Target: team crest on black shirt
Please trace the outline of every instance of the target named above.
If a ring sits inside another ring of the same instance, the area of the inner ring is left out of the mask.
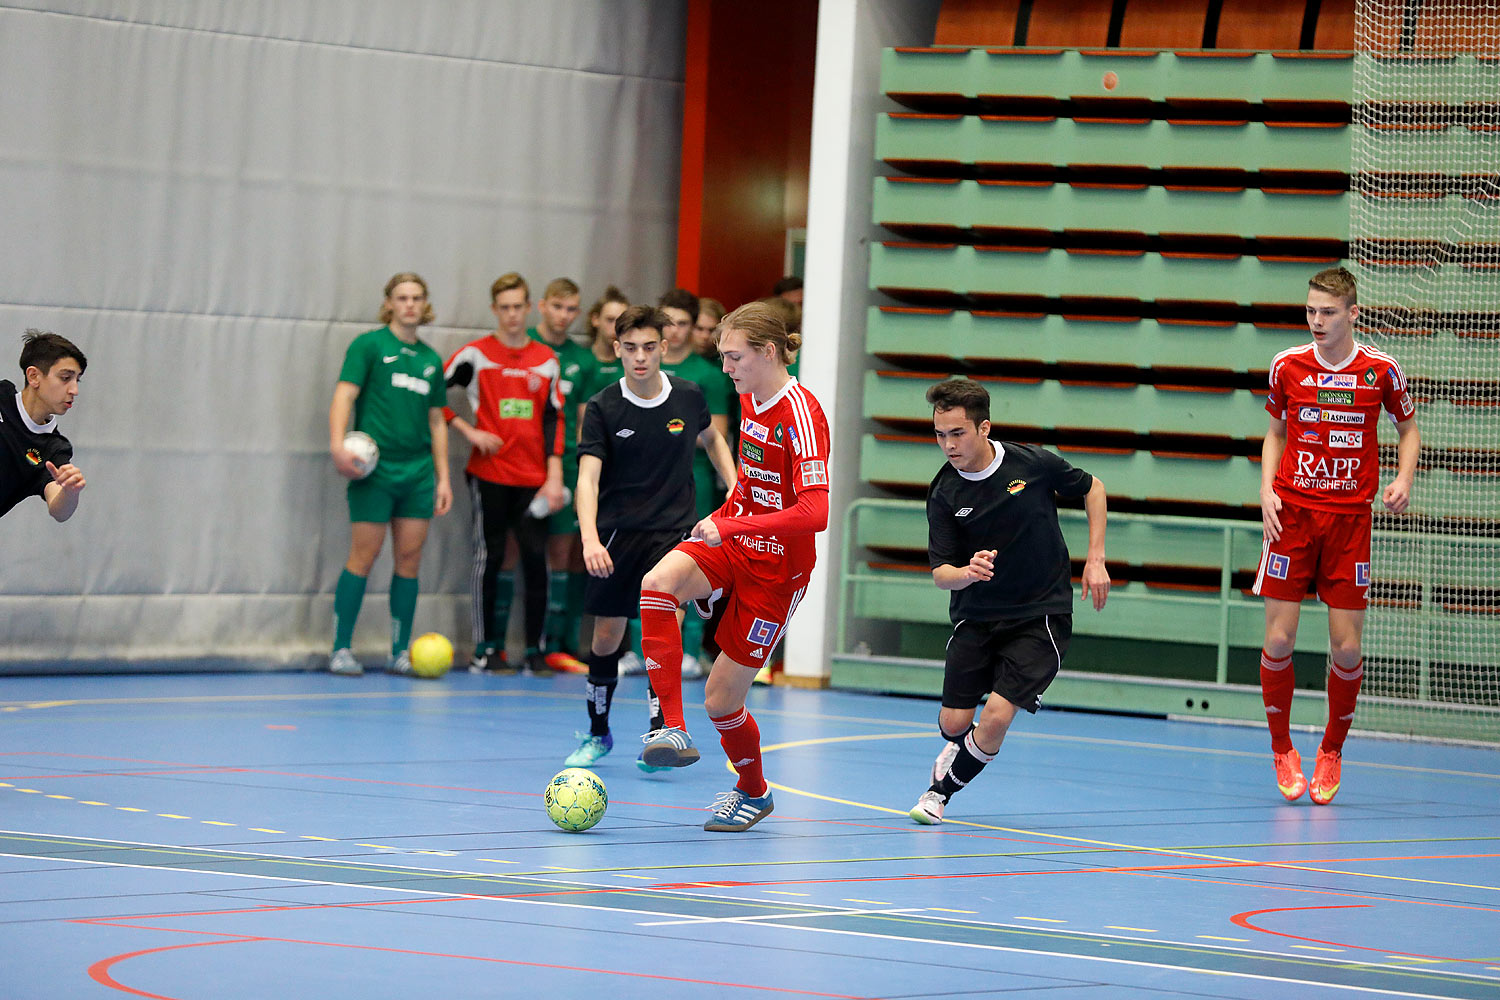
[[[25,457],[30,464],[34,466],[38,466],[42,463],[42,458],[39,452],[34,447],[25,453]]]
[[[1026,488],[1027,484],[1025,480],[1017,479],[1010,482],[1007,487],[1007,491],[1012,495],[1018,494]]]
[[[674,436],[680,435],[685,428],[685,423],[682,419],[674,418],[669,420],[666,426],[667,431]]]

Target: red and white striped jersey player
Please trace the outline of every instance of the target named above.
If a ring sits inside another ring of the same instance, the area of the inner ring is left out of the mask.
[[[1339,790],[1342,748],[1352,721],[1363,673],[1362,632],[1371,576],[1372,504],[1380,484],[1376,430],[1383,409],[1396,421],[1398,472],[1380,496],[1387,510],[1401,514],[1408,506],[1420,448],[1414,407],[1403,371],[1395,358],[1353,340],[1352,325],[1358,314],[1355,277],[1341,266],[1317,273],[1309,282],[1306,313],[1313,343],[1279,353],[1272,362],[1268,403],[1270,423],[1263,447],[1261,499],[1264,540],[1254,591],[1265,599],[1266,628],[1260,673],[1279,791],[1293,801],[1310,787],[1313,803],[1327,805]],[[1289,735],[1289,716],[1295,682],[1292,660],[1301,603],[1312,585],[1329,610],[1328,721],[1310,786]]]
[[[802,339],[788,330],[779,310],[752,302],[725,316],[716,332],[724,369],[741,395],[739,479],[726,504],[694,527],[691,537],[669,553],[643,578],[640,604],[643,650],[651,683],[659,699],[666,726],[644,736],[643,763],[657,767],[683,767],[700,759],[684,723],[681,688],[682,643],[676,612],[686,600],[709,606],[724,602],[715,637],[721,650],[706,682],[705,707],[739,779],[735,788],[715,799],[705,831],[743,832],[773,811],[772,795],[763,775],[759,729],[746,707],[746,697],[757,671],[769,661],[806,589],[815,562],[814,535],[827,526],[829,430],[819,403],[786,369]]]

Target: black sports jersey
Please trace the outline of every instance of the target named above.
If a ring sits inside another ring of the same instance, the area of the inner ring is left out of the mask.
[[[994,441],[996,460],[982,472],[961,473],[946,462],[928,488],[929,566],[948,564],[963,568],[980,549],[997,549],[994,577],[950,593],[950,615],[952,622],[1014,620],[1042,615],[1068,613],[1072,611],[1071,562],[1058,522],[1056,495],[1084,496],[1092,486],[1093,477],[1045,449],[1034,446]]]
[[[596,524],[601,535],[614,528],[635,531],[686,531],[696,522],[693,457],[698,435],[711,425],[708,405],[699,387],[691,381],[661,373],[662,391],[647,401],[628,392],[623,378],[600,390],[587,403],[578,455],[595,455],[603,462]]]
[[[10,380],[0,380],[0,456],[0,516],[29,496],[44,496],[45,487],[54,481],[46,467],[48,460],[58,467],[70,461],[73,453],[71,443],[56,429],[58,417],[54,416],[41,426],[32,421],[21,405],[19,393]]]

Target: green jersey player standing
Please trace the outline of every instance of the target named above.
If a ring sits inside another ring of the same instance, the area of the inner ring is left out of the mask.
[[[364,671],[349,649],[370,570],[383,544],[388,523],[395,557],[389,598],[392,624],[390,672],[410,674],[409,645],[417,598],[420,560],[431,517],[448,513],[452,503],[447,456],[447,435],[443,415],[446,396],[442,356],[417,337],[418,328],[434,319],[425,281],[413,272],[396,274],[386,283],[381,318],[386,325],[358,336],[347,350],[329,413],[330,452],[336,471],[349,480],[348,501],[352,525],[349,555],[336,586],[334,612],[335,633],[331,672],[357,676]],[[345,433],[356,429],[372,436],[380,450],[379,462],[369,475],[360,479],[354,456],[344,445]]]

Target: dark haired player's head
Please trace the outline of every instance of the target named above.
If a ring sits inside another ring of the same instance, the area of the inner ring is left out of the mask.
[[[773,286],[771,295],[779,297],[783,297],[790,293],[803,291],[804,283],[802,278],[794,275],[788,275],[779,279]]]
[[[697,296],[686,289],[676,288],[664,294],[658,302],[658,309],[680,309],[689,316],[691,320],[696,320],[699,310],[699,300]]]
[[[658,309],[648,305],[637,305],[629,308],[617,318],[615,325],[615,335],[617,343],[628,334],[637,331],[650,331],[655,333],[658,340],[662,338],[664,329],[671,321]]]
[[[30,328],[23,333],[23,345],[18,363],[24,375],[33,366],[45,377],[59,361],[70,358],[76,361],[80,377],[87,368],[86,356],[76,345],[58,334]]]
[[[1357,304],[1357,281],[1354,274],[1342,266],[1335,266],[1318,272],[1308,280],[1309,288],[1329,294],[1342,300],[1346,308]]]
[[[933,385],[926,394],[927,401],[934,409],[935,414],[962,408],[966,417],[976,427],[990,419],[990,398],[986,389],[975,381],[962,377],[955,377]]]

